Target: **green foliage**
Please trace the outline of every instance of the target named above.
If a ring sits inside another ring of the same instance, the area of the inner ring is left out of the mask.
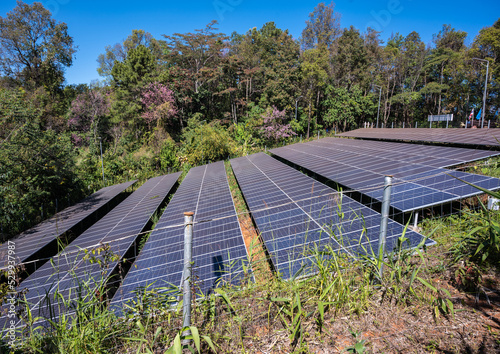
[[[126,122],[130,128],[136,130],[136,135],[140,134],[143,124],[141,119],[139,119],[142,106],[140,100],[140,93],[143,87],[148,83],[153,81],[153,74],[156,68],[156,60],[150,49],[141,44],[136,47],[130,49],[127,53],[126,59],[122,62],[115,61],[111,74],[113,78],[113,86],[115,87],[116,99],[112,105],[112,109],[115,120]]]
[[[498,212],[492,211],[488,211],[485,206],[481,203],[482,212],[476,212],[464,211],[464,216],[469,222],[469,232],[458,240],[458,242],[451,248],[454,255],[455,262],[462,260],[471,260],[480,265],[488,264],[500,266],[500,220]]]
[[[235,144],[226,129],[217,122],[209,124],[199,122],[196,118],[192,118],[188,123],[188,127],[184,131],[182,136],[185,143],[182,151],[186,162],[192,165],[197,165],[226,159],[232,155],[235,150]]]
[[[51,93],[57,91],[64,80],[63,75],[64,67],[71,66],[75,49],[72,37],[68,35],[66,23],[58,23],[51,17],[51,13],[39,2],[35,2],[31,5],[18,0],[16,7],[4,18],[0,17],[0,67],[3,74],[17,80],[25,87],[31,90],[44,86]]]
[[[338,126],[342,127],[344,131],[347,127],[356,128],[356,122],[360,121],[363,117],[369,117],[376,111],[377,107],[375,104],[372,96],[364,96],[362,91],[356,84],[349,89],[338,87],[328,86],[327,91],[327,97],[323,103],[327,111],[324,118],[325,121],[329,127]]]
[[[177,156],[177,148],[174,141],[171,139],[165,139],[163,142],[160,153],[160,164],[163,171],[165,171],[169,168],[175,171],[179,169],[180,165],[179,160]]]
[[[366,349],[365,345],[367,340],[363,340],[359,339],[361,336],[361,332],[357,332],[350,329],[349,330],[355,341],[355,344],[346,348],[345,347],[345,352],[351,353],[360,354],[364,353]]]
[[[82,186],[74,168],[75,155],[69,137],[63,134],[58,134],[51,130],[43,130],[37,122],[37,110],[24,101],[20,93],[0,89],[0,94],[2,98],[2,109],[0,119],[2,126],[9,129],[3,130],[1,136],[2,142],[0,152],[0,223],[7,234],[16,234],[32,224],[40,221],[42,204],[44,209],[44,218],[55,211],[56,198],[59,202],[59,209],[69,199],[75,201],[82,197]]]

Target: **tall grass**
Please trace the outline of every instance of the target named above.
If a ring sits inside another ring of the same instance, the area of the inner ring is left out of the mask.
[[[60,291],[51,297],[51,306],[62,310],[61,315],[34,319],[29,304],[25,303],[24,325],[19,331],[17,352],[30,353],[52,352],[63,353],[75,352],[112,353],[171,351],[178,354],[184,349],[199,352],[251,351],[247,346],[253,327],[265,328],[288,339],[288,351],[309,352],[311,340],[320,338],[335,318],[362,315],[377,303],[386,302],[400,306],[417,303],[433,311],[436,317],[453,315],[453,306],[446,291],[437,287],[427,275],[426,251],[423,245],[411,250],[407,248],[405,235],[401,235],[396,247],[382,259],[368,247],[364,256],[358,257],[330,246],[320,247],[314,244],[302,249],[303,256],[311,260],[311,264],[298,275],[310,274],[286,280],[271,274],[269,268],[258,265],[269,261],[263,256],[251,251],[252,257],[243,264],[234,267],[250,267],[256,278],[266,280],[254,282],[245,278],[238,287],[223,282],[213,293],[203,297],[198,296],[193,306],[191,337],[183,337],[181,302],[177,301],[179,293],[175,287],[156,288],[146,287],[138,290],[134,301],[129,303],[123,316],[118,317],[97,294],[106,294],[106,279],[91,279],[82,283],[74,293],[66,294]],[[370,343],[362,339],[362,333],[352,330],[356,350],[369,347]],[[365,233],[360,234],[356,244],[366,244]],[[342,235],[338,229],[329,231],[333,233],[342,244]],[[379,270],[382,262],[385,269],[384,276],[380,279]],[[106,261],[92,261],[106,268]],[[187,339],[190,344],[182,344]]]

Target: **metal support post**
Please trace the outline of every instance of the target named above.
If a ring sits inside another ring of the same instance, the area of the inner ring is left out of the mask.
[[[391,128],[393,129],[394,127],[394,122],[392,122],[392,124]]]
[[[446,128],[448,128],[448,125],[449,121],[447,119],[446,121]]]
[[[418,128],[418,122],[415,122],[415,128]]]
[[[191,307],[192,295],[191,290],[192,272],[191,274],[192,266],[192,251],[193,229],[193,212],[184,212],[184,258],[183,281],[183,328],[190,327],[191,323]],[[184,335],[191,335],[190,331],[184,331]],[[184,344],[188,344],[190,340],[187,340]]]
[[[102,139],[103,138],[99,137],[100,146],[101,160],[102,174],[103,182],[103,186],[105,186],[104,172],[103,161],[102,144]]]
[[[488,120],[488,129],[490,129],[490,120]]]
[[[405,122],[403,122],[403,128],[405,128]]]
[[[418,211],[416,211],[414,217],[414,230],[416,230],[418,223],[418,218],[419,214]]]
[[[429,128],[432,128],[432,121],[430,121],[429,124]]]
[[[381,220],[379,238],[379,255],[378,255],[380,263],[379,275],[381,282],[383,277],[383,263],[386,243],[386,239],[388,222],[389,215],[391,194],[392,188],[392,180],[393,176],[389,175],[385,176],[382,206],[381,215]]]

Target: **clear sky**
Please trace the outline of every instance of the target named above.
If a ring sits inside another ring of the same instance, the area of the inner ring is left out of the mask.
[[[233,32],[244,33],[252,27],[260,28],[265,22],[274,21],[280,29],[287,29],[295,38],[299,38],[309,14],[320,1],[303,0],[299,1],[287,0],[191,0],[187,1],[127,0],[42,0],[43,5],[50,10],[57,21],[67,23],[69,32],[78,48],[73,66],[66,71],[67,84],[89,83],[93,80],[99,79],[96,60],[99,54],[104,52],[105,46],[121,42],[135,29],[141,29],[151,33],[156,39],[163,39],[162,34],[184,33],[203,28],[212,20],[217,20],[219,31],[229,35]],[[449,24],[456,29],[466,31],[469,35],[467,42],[471,43],[481,28],[491,26],[500,16],[500,0],[455,1],[399,0],[337,0],[335,10],[341,14],[341,27],[353,26],[363,31],[369,26],[382,32],[381,39],[385,41],[394,33],[405,35],[416,30],[427,45],[432,42],[432,35],[439,32],[443,24]],[[0,16],[4,16],[16,6],[16,0],[0,0]]]

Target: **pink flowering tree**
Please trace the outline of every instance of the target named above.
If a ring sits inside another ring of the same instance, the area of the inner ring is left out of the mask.
[[[70,117],[68,124],[70,128],[76,131],[84,133],[91,132],[95,143],[97,140],[97,135],[101,124],[104,117],[109,114],[110,108],[110,104],[108,96],[105,93],[98,89],[93,89],[86,92],[79,94],[72,102],[70,110]]]
[[[177,114],[177,109],[175,105],[174,93],[166,86],[158,82],[154,82],[146,86],[141,93],[141,101],[144,110],[141,116],[146,122],[150,130],[153,124],[159,125],[160,124],[164,124],[168,125],[170,123],[170,119]]]
[[[280,111],[274,106],[267,109],[261,116],[263,119],[263,124],[260,129],[262,135],[267,139],[274,143],[281,139],[296,135],[297,134],[291,130],[290,124],[285,124],[286,116],[285,110]]]

